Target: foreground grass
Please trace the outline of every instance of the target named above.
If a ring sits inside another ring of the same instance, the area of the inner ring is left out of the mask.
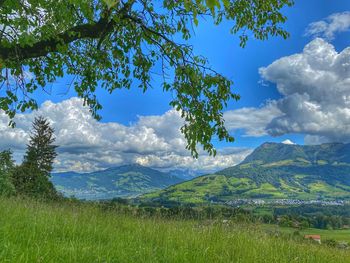
[[[142,219],[110,212],[103,212],[91,205],[74,205],[46,204],[14,199],[8,200],[0,198],[0,262],[129,262],[239,262],[243,263],[258,262],[275,263],[292,262],[350,262],[350,252],[330,248],[310,243],[299,243],[284,238],[272,237],[252,226],[240,225],[227,226],[205,222],[176,221],[157,219]]]

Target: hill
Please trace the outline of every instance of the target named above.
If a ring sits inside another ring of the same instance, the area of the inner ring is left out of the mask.
[[[323,200],[350,200],[350,144],[334,143],[308,146],[292,145],[277,143],[264,143],[252,153],[239,165],[225,169],[214,174],[205,175],[186,182],[175,185],[161,191],[145,195],[143,201],[157,202],[162,204],[183,203],[197,204],[211,202],[231,202],[238,199],[258,199],[269,200],[274,199]]]
[[[53,203],[47,204],[35,202],[31,200],[7,199],[0,198],[0,210],[3,214],[0,218],[0,262],[76,262],[141,262],[145,263],[168,262],[234,262],[255,263],[272,262],[287,263],[291,262],[308,263],[345,263],[350,262],[350,252],[294,238],[290,236],[278,236],[266,233],[257,226],[246,224],[222,224],[218,221],[214,222],[190,220],[169,220],[158,218],[145,218],[128,215],[111,210],[103,211],[95,204],[67,204]]]
[[[193,179],[201,175],[203,175],[203,173],[199,171],[188,169],[172,169],[174,170],[170,170],[169,173],[170,174],[181,179],[183,179],[183,181],[185,181]]]
[[[66,196],[75,196],[76,198],[92,200],[97,199],[109,199],[117,197],[132,197],[149,192],[165,188],[169,186],[183,181],[183,180],[173,175],[139,165],[133,164],[135,165],[126,165],[107,169],[90,173],[77,173],[73,172],[57,173],[52,174],[51,179],[57,189]]]

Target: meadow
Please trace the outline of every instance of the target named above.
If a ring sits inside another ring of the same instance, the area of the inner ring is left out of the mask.
[[[320,235],[322,240],[334,240],[340,242],[346,242],[350,243],[350,229],[336,229],[334,230],[310,228],[298,230],[296,228],[288,227],[280,227],[276,225],[264,225],[263,224],[262,229],[273,231],[279,231],[282,233],[288,234],[292,234],[296,231],[298,231],[301,236],[308,235]]]
[[[85,262],[228,262],[255,263],[260,262],[273,263],[308,262],[327,263],[336,262],[342,263],[350,262],[350,252],[308,242],[295,240],[291,237],[275,237],[268,234],[259,227],[252,224],[235,223],[225,224],[220,221],[169,220],[157,218],[142,218],[104,210],[93,204],[67,203],[44,203],[39,201],[15,199],[0,199],[0,262]]]

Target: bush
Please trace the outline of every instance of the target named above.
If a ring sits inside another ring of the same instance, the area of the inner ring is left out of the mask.
[[[15,194],[15,188],[11,181],[11,179],[14,167],[14,163],[12,159],[12,155],[11,151],[2,151],[4,152],[0,152],[0,196],[5,196],[7,197]]]
[[[338,242],[332,239],[326,239],[328,240],[324,240],[323,243],[324,244],[331,247],[336,247],[338,243],[336,243]]]
[[[13,180],[17,194],[24,195],[36,198],[45,199],[58,199],[59,195],[53,185],[45,175],[36,167],[32,165],[28,164],[23,164],[15,168],[13,175]]]

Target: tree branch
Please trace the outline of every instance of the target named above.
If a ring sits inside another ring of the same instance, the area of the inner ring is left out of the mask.
[[[49,53],[58,51],[60,45],[66,45],[75,41],[75,40],[87,38],[96,39],[101,37],[107,30],[109,31],[113,29],[115,23],[113,19],[109,21],[108,17],[102,17],[100,20],[94,23],[75,26],[68,30],[64,32],[45,40],[40,41],[35,43],[31,45],[22,46],[18,44],[8,47],[0,45],[0,59],[5,60],[17,60],[21,61],[27,59],[45,56]]]
[[[4,4],[6,0],[0,0],[0,6],[1,8]]]

